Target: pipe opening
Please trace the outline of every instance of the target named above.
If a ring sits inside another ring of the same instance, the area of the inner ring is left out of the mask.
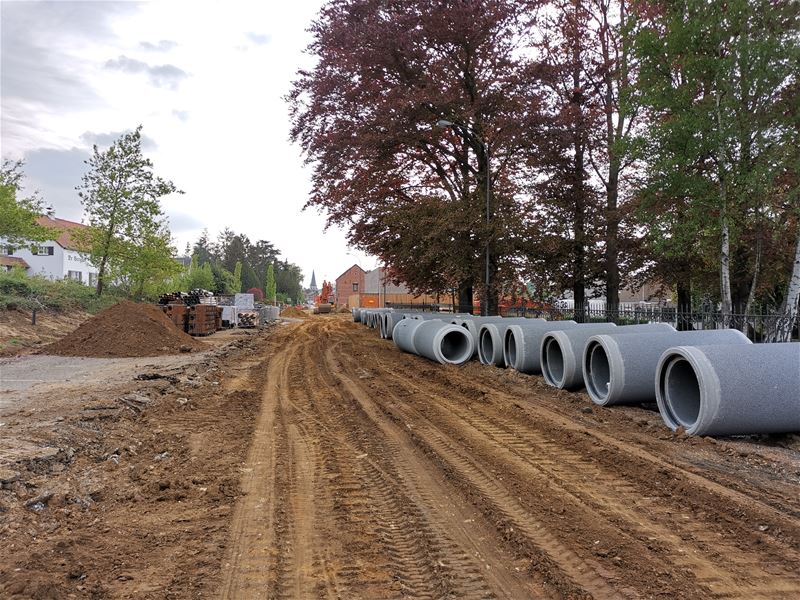
[[[483,329],[480,339],[481,358],[484,363],[489,364],[493,361],[493,342],[492,337],[488,329]]]
[[[504,351],[505,362],[509,367],[515,368],[517,359],[517,352],[516,339],[512,330],[508,329],[505,336]]]
[[[605,401],[608,397],[610,384],[610,367],[607,355],[602,345],[597,342],[592,342],[585,354],[585,367],[586,379],[585,383],[587,388],[593,396],[599,400]]]
[[[674,417],[678,424],[688,429],[695,425],[699,416],[701,401],[701,394],[700,385],[693,367],[686,359],[679,357],[674,357],[666,368],[661,383],[663,396],[672,416]]]
[[[441,354],[447,362],[460,363],[465,362],[469,359],[470,347],[470,340],[466,332],[451,330],[444,335],[441,342],[440,347]]]
[[[561,347],[555,338],[551,337],[547,339],[542,359],[544,359],[542,366],[543,371],[550,383],[556,386],[560,386],[563,382],[564,378],[564,359]]]

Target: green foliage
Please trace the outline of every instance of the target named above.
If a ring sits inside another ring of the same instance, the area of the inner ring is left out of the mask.
[[[164,233],[168,234],[158,198],[171,193],[181,193],[172,182],[153,175],[153,164],[141,154],[141,125],[133,132],[124,134],[103,152],[94,147],[92,156],[87,162],[90,171],[84,175],[82,183],[77,189],[91,226],[84,240],[92,262],[99,268],[97,294],[101,295],[106,279],[113,279],[115,272],[138,272],[140,276],[150,269],[141,270],[141,266],[121,264],[137,255],[135,250],[148,255],[148,264],[165,264],[166,256],[172,257],[175,253],[168,244],[163,243]]]
[[[23,165],[21,161],[13,162],[4,160],[0,169],[0,237],[13,246],[19,246],[25,242],[44,241],[51,238],[52,234],[48,229],[37,224],[36,219],[41,213],[41,204],[37,198],[18,198]]]
[[[207,262],[201,266],[198,266],[198,259],[197,255],[193,255],[191,265],[188,270],[184,273],[182,280],[178,288],[184,291],[199,289],[211,290],[214,286],[214,276],[211,268],[211,264]]]
[[[233,273],[233,285],[234,293],[240,293],[242,290],[242,261],[236,261]]]
[[[71,310],[82,310],[95,313],[119,301],[120,297],[117,292],[107,294],[100,298],[94,293],[94,289],[79,282],[68,279],[58,280],[51,280],[41,276],[29,276],[21,269],[14,269],[9,272],[0,272],[0,310],[18,308],[27,310],[38,309],[46,309],[62,311]]]
[[[276,294],[277,290],[275,276],[274,267],[271,263],[267,269],[266,279],[265,286],[265,297],[266,301],[275,304],[277,299]]]

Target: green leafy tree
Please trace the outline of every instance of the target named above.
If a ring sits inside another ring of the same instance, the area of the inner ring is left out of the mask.
[[[276,300],[276,295],[277,291],[275,277],[274,267],[271,263],[267,269],[265,288],[265,295],[266,301],[275,304]]]
[[[52,237],[53,233],[47,228],[38,225],[36,221],[42,210],[41,203],[37,197],[18,198],[21,187],[23,161],[4,160],[0,169],[0,236],[11,246],[20,245],[26,242],[43,241]]]
[[[639,99],[650,117],[645,137],[651,153],[647,158],[650,190],[680,200],[686,207],[674,214],[677,218],[660,237],[667,247],[671,238],[688,233],[698,241],[700,254],[717,267],[718,281],[713,290],[719,298],[723,314],[730,315],[735,305],[744,306],[745,312],[752,306],[764,267],[768,241],[786,213],[774,204],[776,176],[782,172],[781,164],[787,145],[797,145],[787,135],[787,111],[781,108],[781,99],[797,81],[800,58],[797,26],[796,3],[783,0],[733,0],[724,3],[699,0],[661,2],[658,10],[642,9],[640,26],[635,36],[634,52],[640,60]],[[663,176],[678,172],[680,179]],[[659,182],[668,183],[672,189],[666,190]]]
[[[91,226],[85,242],[92,261],[98,268],[97,296],[101,295],[110,270],[110,263],[126,254],[125,248],[152,234],[164,226],[164,217],[158,199],[170,193],[181,193],[172,182],[154,175],[152,162],[143,156],[141,148],[141,125],[133,132],[125,133],[106,150],[101,152],[95,144],[92,157],[86,162],[89,168],[77,189]]]
[[[170,233],[164,226],[153,231],[145,233],[135,242],[118,242],[118,252],[109,264],[109,273],[126,288],[129,295],[139,299],[152,298],[167,290],[173,277],[181,272],[181,266],[174,258],[176,251],[172,246]]]

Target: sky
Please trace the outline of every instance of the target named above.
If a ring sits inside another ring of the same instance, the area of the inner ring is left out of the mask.
[[[314,269],[318,285],[337,276],[355,263],[368,270],[376,266],[377,260],[347,246],[344,231],[325,228],[325,218],[312,208],[303,210],[311,189],[311,167],[304,164],[299,147],[290,143],[288,107],[284,100],[298,69],[313,66],[313,58],[304,51],[311,39],[307,29],[323,4],[323,0],[232,0],[70,1],[0,0],[0,152],[3,158],[25,160],[26,191],[38,190],[59,217],[79,221],[84,217],[75,187],[79,185],[94,144],[103,150],[122,133],[143,125],[143,154],[153,161],[155,174],[173,181],[185,193],[161,199],[179,254],[207,228],[212,239],[226,226],[255,240],[272,241],[285,259],[301,266],[307,286]]]

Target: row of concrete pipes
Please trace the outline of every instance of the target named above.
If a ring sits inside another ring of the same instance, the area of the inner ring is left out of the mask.
[[[476,357],[484,364],[513,369],[526,374],[541,375],[551,387],[573,391],[585,388],[591,401],[600,406],[631,405],[655,401],[665,424],[673,430],[683,428],[689,435],[730,435],[800,431],[800,343],[754,344],[738,330],[676,331],[671,325],[662,323],[617,326],[613,323],[583,323],[526,318],[480,317],[469,315],[394,311],[390,309],[353,309],[354,320],[379,330],[383,338],[392,339],[399,349],[445,364],[460,365]]]

